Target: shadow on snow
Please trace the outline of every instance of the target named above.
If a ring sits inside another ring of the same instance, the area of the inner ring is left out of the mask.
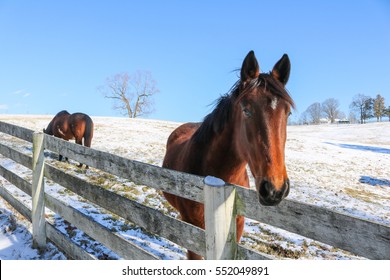
[[[360,177],[359,182],[371,185],[372,186],[379,186],[390,187],[390,180],[385,179],[381,179],[373,178],[369,176],[361,176],[361,179]]]
[[[364,151],[368,151],[377,153],[390,154],[390,149],[386,148],[377,147],[371,146],[360,145],[352,144],[343,144],[339,143],[323,142],[326,144],[337,146],[343,148],[358,150]]]

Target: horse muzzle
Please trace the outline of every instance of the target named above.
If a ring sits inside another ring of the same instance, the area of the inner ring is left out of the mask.
[[[270,181],[265,179],[260,183],[260,187],[258,189],[259,201],[261,205],[266,206],[274,206],[279,204],[284,198],[288,196],[290,188],[290,183],[289,179],[286,179],[283,184],[280,188],[276,188],[274,184]]]

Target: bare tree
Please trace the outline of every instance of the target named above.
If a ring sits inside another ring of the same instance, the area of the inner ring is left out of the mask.
[[[99,90],[103,93],[104,97],[113,100],[113,109],[130,118],[135,118],[141,116],[145,116],[149,114],[153,111],[153,96],[160,91],[156,88],[156,82],[152,77],[151,73],[147,71],[138,71],[131,75],[124,73],[117,74],[107,78],[105,85],[100,87]]]
[[[308,118],[308,114],[306,110],[305,112],[304,112],[300,115],[299,124],[308,125],[309,123]]]
[[[358,123],[358,121],[356,115],[354,111],[350,111],[349,114],[349,119],[350,123]]]
[[[333,98],[329,98],[323,102],[321,107],[323,112],[328,119],[330,119],[331,123],[334,123],[336,118],[338,118],[339,112],[339,101]]]
[[[319,124],[320,122],[322,109],[321,108],[321,104],[317,102],[309,106],[306,110],[307,115],[310,119],[312,124]]]
[[[368,96],[366,96],[362,94],[359,94],[354,97],[352,102],[350,105],[350,109],[357,112],[360,116],[360,123],[362,124],[364,123],[366,119],[371,118],[373,115],[372,116],[373,99]]]

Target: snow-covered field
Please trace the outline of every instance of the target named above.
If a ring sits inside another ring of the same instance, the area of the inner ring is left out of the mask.
[[[298,200],[328,208],[385,224],[390,225],[390,122],[361,125],[289,126],[286,150],[286,163],[292,187],[289,197]],[[152,120],[97,117],[93,117],[95,130],[92,147],[96,149],[106,151],[132,159],[161,166],[165,150],[166,138],[179,123]],[[251,247],[281,258],[324,259],[356,259],[357,257],[324,244],[253,221],[247,220],[242,242]],[[47,182],[47,191],[54,196],[77,205],[96,220],[164,259],[185,259],[185,249],[167,241],[144,232],[140,229],[117,218],[80,198],[52,182]],[[52,243],[43,254],[31,248],[31,225],[11,208],[0,197],[0,259],[67,259]],[[169,215],[176,216],[175,212],[167,204],[158,192],[144,186],[136,186],[131,182],[124,181],[94,169],[81,170],[76,167],[76,162],[66,163],[57,162],[55,155],[49,155],[48,161],[76,175],[106,186],[113,190],[160,210]],[[72,226],[53,213],[48,212],[48,216],[56,225],[62,231],[92,254],[102,259],[118,259],[117,255]],[[52,116],[16,116],[0,115],[0,120],[39,131],[47,125]],[[0,155],[0,165],[5,166],[25,178],[31,179],[31,172]],[[0,134],[1,142],[6,141],[19,150],[31,155],[31,149],[28,143]],[[0,184],[15,193],[21,200],[28,201],[29,197],[19,192],[0,176]]]

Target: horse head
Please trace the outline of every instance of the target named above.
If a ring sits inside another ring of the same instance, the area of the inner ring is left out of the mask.
[[[242,155],[246,160],[255,179],[256,187],[258,194],[259,202],[263,205],[277,205],[289,194],[290,184],[285,165],[285,146],[287,135],[287,123],[291,108],[294,107],[293,101],[287,92],[285,86],[289,78],[290,70],[290,62],[289,57],[285,54],[275,65],[270,73],[260,73],[260,67],[253,51],[250,51],[244,60],[241,70],[241,75],[238,87],[238,95],[236,101],[236,127],[240,133],[236,144]]]

